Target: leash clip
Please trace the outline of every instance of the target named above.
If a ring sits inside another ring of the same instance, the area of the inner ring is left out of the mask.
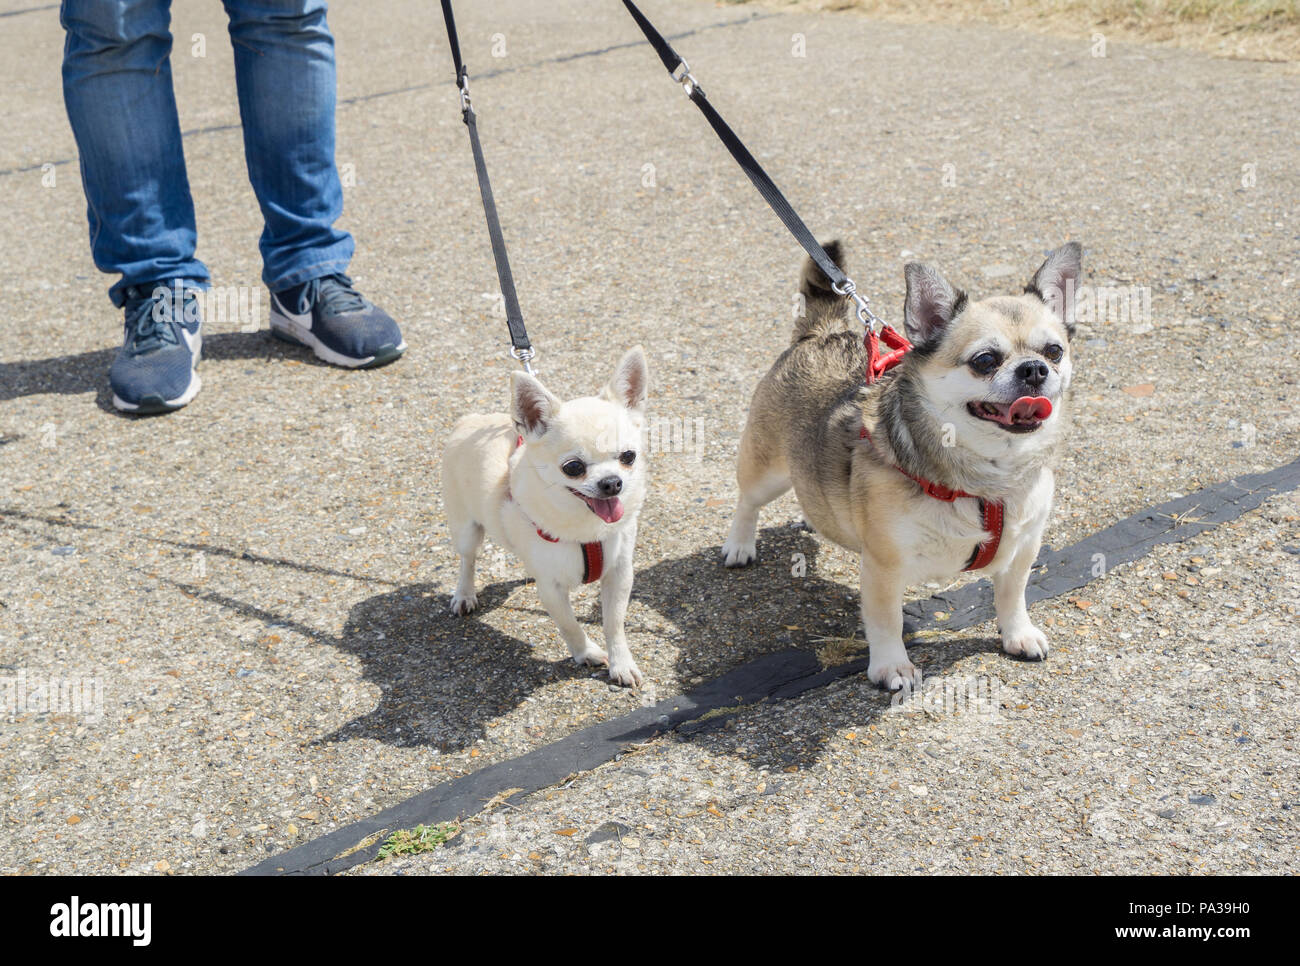
[[[466,68],[463,67],[457,79],[458,89],[461,109],[463,114],[468,114],[471,109],[471,100],[468,79],[468,73]]]
[[[530,375],[536,375],[530,361],[535,357],[535,351],[531,347],[524,349],[519,349],[512,346],[509,352],[510,356],[522,364],[526,372]]]
[[[885,323],[876,316],[869,307],[869,299],[857,292],[855,283],[850,279],[846,278],[843,283],[832,283],[832,290],[838,294],[850,298],[855,304],[855,312],[859,320],[870,333],[878,336],[885,327]]]
[[[690,70],[689,65],[684,58],[672,72],[672,79],[680,83],[687,98],[692,97],[694,92],[698,90],[703,95],[702,89]]]

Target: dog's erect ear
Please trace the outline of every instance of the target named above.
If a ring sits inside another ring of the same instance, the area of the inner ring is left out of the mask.
[[[1075,307],[1081,268],[1082,247],[1079,242],[1070,242],[1049,253],[1025,289],[1025,293],[1038,296],[1059,318],[1071,338],[1075,332]]]
[[[928,341],[943,330],[952,319],[964,308],[966,301],[965,293],[951,286],[933,266],[919,263],[908,263],[905,267],[906,290],[904,319],[907,337],[914,343],[919,345]]]
[[[560,406],[560,401],[553,395],[534,377],[523,371],[513,371],[511,378],[512,416],[518,430],[530,436],[539,436],[545,433]]]
[[[637,345],[627,351],[619,362],[611,379],[602,392],[602,397],[637,413],[643,412],[646,406],[648,389],[648,370],[644,352],[641,346]]]

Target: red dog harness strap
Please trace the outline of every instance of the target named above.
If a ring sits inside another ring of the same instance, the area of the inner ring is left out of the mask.
[[[979,502],[984,529],[990,534],[990,539],[978,545],[964,570],[968,571],[982,569],[992,561],[998,551],[1003,528],[1004,508],[1002,502],[980,499]]]
[[[904,356],[912,347],[911,343],[901,334],[888,325],[883,325],[878,336],[869,325],[864,342],[867,354],[866,382],[869,386],[876,381],[886,372],[901,362]],[[879,344],[882,339],[892,351],[882,356]]]
[[[603,570],[603,546],[600,541],[580,543],[583,559],[584,573],[582,582],[585,584],[597,581],[601,578]],[[536,533],[544,540],[551,543],[560,543],[560,539],[549,534],[539,527],[535,526]],[[523,435],[517,435],[515,447],[517,448],[523,444]]]
[[[977,545],[963,571],[983,569],[992,561],[999,548],[1004,522],[1004,508],[1001,502],[984,499],[960,490],[954,490],[911,473],[902,467],[895,465],[895,469],[918,484],[927,495],[947,503],[963,498],[978,499],[983,529],[991,535],[989,539]],[[872,438],[864,425],[859,437],[874,446]]]
[[[603,545],[598,541],[580,544],[583,553],[584,571],[583,583],[590,583],[600,579],[603,569]]]

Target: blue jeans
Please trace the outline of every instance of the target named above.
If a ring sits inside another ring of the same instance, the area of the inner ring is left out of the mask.
[[[126,287],[181,277],[205,288],[211,276],[195,255],[196,227],[170,70],[170,0],[62,0],[60,17],[66,36],[62,73],[65,102],[79,151],[94,263],[102,271],[122,275],[108,293],[116,306],[124,304]],[[332,227],[342,210],[342,189],[334,160],[336,88],[333,39],[327,24],[325,0],[224,0],[232,43],[247,170],[265,221],[260,241],[264,282],[275,292],[316,277],[346,270],[355,245],[350,234]]]

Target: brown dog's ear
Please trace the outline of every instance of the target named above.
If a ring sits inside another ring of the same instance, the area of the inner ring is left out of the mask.
[[[513,371],[511,378],[512,417],[518,431],[529,436],[537,437],[545,433],[560,406],[560,401],[554,396],[534,377],[523,371]]]
[[[967,295],[949,284],[936,268],[926,264],[908,263],[905,267],[906,292],[904,318],[906,334],[913,343],[919,345],[938,335],[965,306]]]
[[[1072,339],[1075,329],[1075,306],[1081,269],[1082,246],[1077,242],[1070,242],[1050,252],[1025,289],[1026,294],[1035,295],[1055,313]]]
[[[644,412],[648,394],[648,367],[642,347],[637,345],[627,351],[618,364],[610,381],[602,392],[602,397],[623,406],[636,413]]]

